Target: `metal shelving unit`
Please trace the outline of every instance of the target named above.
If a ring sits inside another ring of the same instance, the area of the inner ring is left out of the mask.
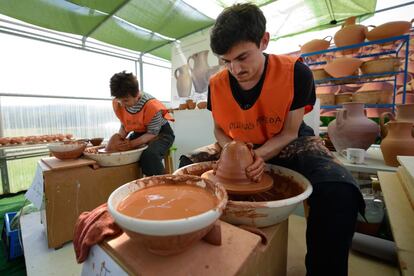
[[[333,86],[345,84],[351,84],[371,82],[377,82],[394,81],[393,102],[388,104],[366,104],[365,107],[370,108],[386,108],[391,107],[394,112],[397,86],[396,84],[397,80],[397,75],[404,74],[403,90],[402,99],[402,103],[405,103],[406,93],[406,85],[408,77],[407,66],[408,68],[410,35],[408,34],[379,40],[366,42],[342,47],[332,47],[326,50],[303,54],[301,56],[309,67],[326,64],[326,61],[313,62],[308,58],[312,56],[323,55],[340,51],[358,48],[362,48],[369,46],[379,45],[392,43],[395,45],[393,49],[386,49],[380,52],[371,54],[362,52],[354,55],[351,57],[360,58],[377,57],[393,55],[397,57],[401,57],[401,53],[405,59],[403,70],[392,72],[385,72],[378,74],[366,74],[351,76],[340,78],[328,78],[320,80],[316,80],[315,84],[319,86]],[[321,109],[331,109],[340,108],[342,105],[322,105]],[[342,82],[339,84],[334,82]],[[405,46],[404,50],[401,49]]]

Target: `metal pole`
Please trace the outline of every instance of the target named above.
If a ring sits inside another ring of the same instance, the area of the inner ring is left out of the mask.
[[[140,70],[140,90],[143,91],[144,91],[143,72],[143,55],[141,52],[140,56],[139,61],[140,68],[139,66]]]
[[[3,194],[6,194],[10,192],[9,178],[8,173],[7,163],[5,150],[1,149],[0,152],[0,171],[2,183]],[[0,99],[0,137],[4,137],[3,126],[2,109],[1,100],[1,96]]]

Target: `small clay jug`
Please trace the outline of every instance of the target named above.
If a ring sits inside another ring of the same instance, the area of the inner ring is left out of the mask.
[[[382,113],[380,117],[381,137],[382,138],[386,137],[388,132],[388,123],[385,123],[385,118],[387,118],[391,121],[408,122],[409,122],[414,124],[414,104],[410,103],[412,104],[397,104],[396,107],[396,116],[395,116],[390,112],[386,112]],[[412,130],[412,135],[414,138],[414,127]]]
[[[356,17],[350,17],[345,21],[340,30],[335,33],[334,38],[334,42],[337,47],[342,47],[357,44],[364,42],[366,36],[367,28],[363,25],[356,24]],[[359,46],[358,48],[354,48],[343,51],[343,54],[351,54],[357,52],[360,48]]]
[[[191,70],[191,75],[194,86],[195,92],[199,93],[203,93],[207,91],[208,85],[209,72],[208,57],[209,50],[206,50],[195,53],[188,57],[187,62]]]
[[[336,119],[329,123],[328,128],[328,134],[337,152],[340,152],[347,148],[361,148],[367,150],[375,141],[379,133],[379,126],[373,121],[367,118],[364,108],[364,104],[362,103],[351,102],[351,103],[343,103],[343,109],[338,109]]]
[[[409,122],[397,121],[392,121],[388,123],[388,133],[386,137],[382,141],[380,147],[383,154],[384,160],[386,165],[397,167],[399,164],[397,157],[398,155],[409,156],[414,156],[414,139],[412,133],[413,123]]]
[[[325,50],[329,48],[331,40],[332,40],[332,36],[326,36],[325,38],[321,39],[314,39],[308,42],[303,45],[299,45],[301,50],[302,55],[303,54],[315,52]],[[322,55],[312,55],[314,56],[310,56],[306,57],[311,60],[315,60],[321,56]]]
[[[174,75],[176,79],[176,85],[179,98],[180,97],[186,97],[190,96],[192,85],[192,81],[188,64],[185,64],[178,68],[174,71]]]

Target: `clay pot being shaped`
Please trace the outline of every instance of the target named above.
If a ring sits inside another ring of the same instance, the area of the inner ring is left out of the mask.
[[[226,189],[228,193],[235,194],[250,194],[263,192],[272,188],[273,184],[273,179],[268,174],[264,173],[260,182],[254,182],[247,177],[246,170],[253,162],[253,155],[252,146],[240,141],[231,141],[224,146],[219,159],[214,170],[206,172],[202,177],[222,184]]]
[[[365,33],[367,32],[367,28],[363,25],[355,24],[356,17],[349,17],[346,21],[340,30],[335,33],[334,38],[334,42],[337,47],[342,47],[357,44],[363,43],[365,39]],[[348,54],[357,52],[360,48],[359,46],[358,48],[354,48],[342,51],[344,54]]]
[[[186,97],[190,96],[191,93],[192,81],[188,64],[185,64],[178,68],[174,71],[174,75],[176,79],[176,85],[179,98],[180,97]]]
[[[356,71],[357,72],[363,61],[357,58],[354,58],[345,57],[341,58],[337,58],[326,64],[324,68],[325,71],[330,75],[335,78],[339,78],[353,75]]]
[[[118,148],[118,144],[126,139],[122,138],[120,134],[116,133],[113,135],[112,135],[108,142],[108,143],[105,148],[105,151],[109,153],[110,152],[117,152],[122,151]]]
[[[123,185],[110,194],[108,201],[108,210],[117,223],[131,239],[137,242],[153,254],[167,256],[181,253],[214,230],[214,225],[221,215],[227,203],[227,194],[223,186],[197,176],[187,175],[162,175],[138,179]]]
[[[392,121],[388,123],[388,133],[386,137],[382,141],[380,147],[383,154],[384,160],[386,165],[392,166],[396,167],[400,165],[397,159],[397,155],[410,156],[414,156],[414,139],[412,133],[413,123],[409,122]]]
[[[372,25],[368,26],[369,27],[374,27],[374,28],[366,33],[366,38],[370,41],[383,39],[391,37],[398,36],[408,33],[412,25],[413,20],[409,21],[394,21],[385,23],[376,27]]]
[[[347,148],[361,148],[367,150],[375,141],[379,133],[379,126],[373,121],[367,118],[364,111],[364,103],[343,103],[343,109],[338,109],[336,119],[329,123],[328,128],[328,134],[337,152],[340,152]]]
[[[208,60],[207,59],[209,50],[206,50],[192,54],[189,58],[188,56],[187,62],[191,70],[191,75],[195,91],[195,92],[199,93],[203,93],[207,91],[208,86],[209,70]],[[192,67],[191,65],[191,60],[193,61]]]
[[[310,195],[312,191],[312,187],[309,181],[302,175],[292,170],[279,166],[266,164],[265,168],[265,172],[273,178],[275,183],[271,190],[261,193],[249,195],[233,195],[229,194],[229,199],[223,214],[220,219],[232,224],[239,225],[246,225],[256,227],[266,227],[277,224],[288,218],[294,211],[299,204]],[[195,175],[199,176],[213,169],[214,161],[207,161],[188,165],[180,168],[174,172],[174,175]]]
[[[386,112],[381,114],[380,118],[381,136],[382,138],[386,137],[386,136],[388,132],[388,123],[385,123],[385,118],[387,118],[391,121],[405,122],[409,122],[414,124],[414,104],[397,104],[396,107],[396,116],[395,116],[390,112]],[[412,130],[412,135],[414,138],[414,127]]]

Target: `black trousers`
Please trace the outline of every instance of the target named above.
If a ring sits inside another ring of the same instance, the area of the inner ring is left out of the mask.
[[[355,181],[349,171],[340,164],[323,144],[318,137],[313,136],[313,130],[302,123],[299,133],[299,137],[284,148],[279,155],[266,162],[289,168],[302,174],[310,181],[313,187],[313,192],[308,199],[309,213],[306,232],[307,252],[305,262],[308,276],[332,275],[339,276],[348,275],[348,256],[355,228],[358,210],[363,214],[365,206],[362,195],[359,190]],[[201,160],[192,155],[180,157],[180,167],[191,163],[195,160]],[[197,156],[206,157],[204,152],[204,156],[198,152]],[[218,156],[210,154],[211,159]]]
[[[167,123],[162,126],[160,131],[157,137],[153,140],[148,143],[148,149],[144,150],[140,158],[139,163],[143,173],[145,176],[160,175],[165,173],[164,171],[165,169],[162,160],[166,155],[169,149],[172,145],[174,141],[175,137],[174,133],[169,123]],[[145,133],[132,133],[127,139],[134,140]]]

